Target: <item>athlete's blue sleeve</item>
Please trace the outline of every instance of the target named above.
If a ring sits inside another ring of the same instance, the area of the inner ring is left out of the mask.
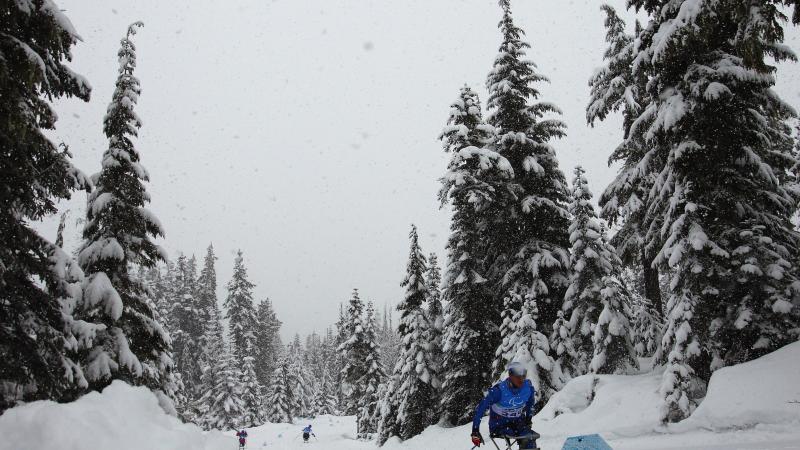
[[[535,405],[535,388],[531,383],[531,395],[526,404],[525,413],[525,417],[531,417],[532,415],[533,408]]]
[[[490,389],[487,394],[477,407],[475,413],[473,420],[473,430],[478,430],[480,426],[480,422],[484,415],[491,405],[500,401],[501,394],[500,393],[500,389],[495,386]]]

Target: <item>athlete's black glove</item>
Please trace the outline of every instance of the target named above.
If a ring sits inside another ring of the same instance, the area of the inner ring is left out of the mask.
[[[484,441],[481,434],[478,430],[473,430],[471,434],[471,439],[474,446],[479,446],[484,443]]]

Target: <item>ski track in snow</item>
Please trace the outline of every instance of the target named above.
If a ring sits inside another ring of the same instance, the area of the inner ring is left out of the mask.
[[[273,449],[304,449],[323,448],[327,450],[373,449],[377,448],[373,442],[359,441],[355,439],[355,418],[351,416],[344,417],[330,416],[321,416],[314,419],[308,420],[298,419],[295,424],[266,424],[258,427],[247,429],[249,435],[248,439],[247,450]],[[308,443],[302,443],[302,428],[309,424],[313,424],[313,430],[317,438],[312,437]],[[231,448],[238,449],[238,442],[234,436],[235,432],[231,431]]]

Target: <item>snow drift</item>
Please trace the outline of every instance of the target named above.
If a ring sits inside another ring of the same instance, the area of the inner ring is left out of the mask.
[[[707,396],[690,417],[673,427],[677,430],[688,428],[705,428],[717,430],[736,428],[746,428],[766,424],[800,424],[800,341],[786,346],[760,358],[746,363],[720,369],[713,374],[708,387]]]
[[[61,404],[49,401],[37,401],[9,409],[0,418],[0,450],[34,449],[39,450],[69,450],[102,449],[127,450],[158,449],[186,450],[235,448],[235,439],[216,432],[205,433],[197,426],[182,423],[179,419],[166,414],[159,404],[157,397],[144,387],[133,387],[121,381],[115,381],[101,393],[96,392],[90,393],[71,403]]]

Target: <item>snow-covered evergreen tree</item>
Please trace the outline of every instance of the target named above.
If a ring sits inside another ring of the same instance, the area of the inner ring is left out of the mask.
[[[199,385],[202,372],[201,358],[197,357],[203,353],[202,340],[205,329],[203,319],[203,313],[194,294],[196,289],[194,268],[189,259],[184,255],[180,255],[175,263],[170,290],[171,302],[169,325],[172,337],[176,370],[180,374],[184,389],[183,393],[187,402],[177,405],[185,419],[192,419],[188,415],[188,408],[203,392]]]
[[[190,415],[193,416],[195,422],[205,429],[213,428],[215,420],[211,413],[217,395],[226,395],[216,389],[226,386],[219,382],[224,374],[224,367],[221,360],[225,355],[227,348],[224,341],[224,333],[223,326],[220,320],[220,313],[218,309],[211,310],[211,316],[205,324],[203,340],[205,344],[200,363],[202,372],[199,385],[201,395],[191,404]]]
[[[240,363],[239,368],[240,372],[239,374],[242,391],[241,397],[242,409],[241,426],[251,427],[263,424],[265,418],[262,409],[262,400],[263,388],[256,376],[255,367],[255,358],[251,356],[246,356]]]
[[[380,447],[390,438],[395,436],[399,436],[399,423],[397,419],[399,404],[399,399],[396,393],[398,389],[400,366],[403,362],[398,360],[393,371],[393,373],[385,384],[381,386],[378,406],[376,411],[377,423],[377,442]]]
[[[578,352],[575,348],[575,341],[570,323],[563,310],[558,312],[557,321],[553,324],[553,330],[550,337],[550,343],[551,353],[559,370],[563,375],[565,380],[578,375],[569,369],[579,367],[579,357]]]
[[[587,121],[591,124],[603,120],[613,111],[622,110],[625,140],[611,155],[609,163],[621,161],[622,166],[616,177],[599,198],[603,218],[618,227],[611,241],[626,265],[641,268],[644,281],[644,294],[655,307],[657,311],[661,311],[661,290],[659,284],[659,268],[652,265],[655,254],[652,246],[645,245],[644,238],[647,230],[643,222],[648,205],[647,197],[655,177],[651,160],[641,160],[647,146],[641,138],[630,133],[631,126],[648,102],[646,95],[646,77],[636,76],[632,72],[635,39],[642,29],[637,21],[636,35],[630,35],[625,30],[625,24],[612,7],[603,4],[602,8],[606,15],[605,25],[607,30],[606,39],[608,47],[604,55],[605,65],[590,78],[591,96],[587,112]]]
[[[503,300],[503,309],[501,313],[500,334],[501,341],[495,352],[495,356],[492,367],[492,378],[495,380],[502,378],[508,364],[513,359],[515,352],[513,337],[516,331],[517,324],[520,318],[522,306],[522,297],[519,295],[514,295],[512,290]]]
[[[441,364],[443,356],[444,313],[441,298],[441,272],[438,263],[438,258],[435,253],[430,253],[428,260],[428,269],[426,275],[426,281],[428,289],[428,293],[426,301],[426,316],[429,326],[428,335],[425,339],[428,346],[428,357],[432,364],[431,369],[433,373],[433,377],[431,384],[437,392],[442,382]],[[438,394],[435,402],[438,404],[439,400]]]
[[[158,271],[158,275],[153,275],[156,280],[154,285],[155,289],[155,300],[158,313],[173,339],[173,351],[174,349],[174,337],[173,332],[174,328],[172,320],[173,297],[174,279],[174,264],[168,259],[164,265],[163,274],[158,267],[154,268]]]
[[[375,418],[379,400],[378,393],[380,385],[386,377],[381,364],[380,349],[377,342],[375,313],[373,303],[368,301],[364,319],[364,337],[369,346],[365,361],[367,371],[359,381],[364,390],[364,395],[357,416],[357,434],[359,439],[370,440],[377,430],[377,425]]]
[[[225,317],[229,320],[229,337],[235,357],[240,361],[249,356],[254,358],[255,340],[255,331],[257,327],[257,318],[252,291],[255,286],[248,278],[246,268],[244,264],[242,251],[238,250],[235,260],[233,274],[231,279],[226,286],[228,293],[224,303],[226,311]]]
[[[526,50],[531,46],[523,40],[524,32],[513,21],[509,0],[500,0],[503,16],[499,26],[503,39],[493,66],[487,80],[489,117],[488,121],[498,132],[496,151],[510,162],[514,177],[506,185],[489,231],[491,245],[489,255],[493,270],[488,275],[493,284],[495,311],[490,317],[497,321],[505,294],[510,290],[520,293],[531,289],[538,300],[541,332],[549,333],[563,302],[569,272],[568,237],[569,215],[566,209],[568,194],[566,179],[559,168],[551,140],[564,135],[564,124],[558,120],[544,118],[548,114],[561,112],[551,103],[537,102],[540,94],[535,85],[548,79],[536,71],[536,65],[526,58]]]
[[[654,264],[672,269],[668,307],[669,314],[662,345],[667,365],[662,386],[664,420],[677,421],[689,416],[696,400],[690,388],[696,379],[707,380],[718,367],[755,358],[798,338],[800,314],[796,265],[800,236],[789,221],[797,206],[797,193],[791,188],[790,171],[795,165],[790,130],[786,122],[795,112],[772,91],[775,81],[773,62],[797,58],[789,47],[782,44],[785,17],[779,0],[765,0],[741,5],[729,2],[693,2],[685,7],[678,1],[630,0],[629,6],[642,9],[652,18],[639,37],[633,62],[633,75],[647,79],[646,94],[649,102],[633,123],[628,140],[642,139],[648,146],[641,159],[657,174],[647,200],[645,245],[657,250]],[[800,21],[796,9],[793,21]]]
[[[405,277],[401,285],[406,288],[405,298],[397,305],[401,315],[398,331],[402,342],[401,353],[393,375],[398,377],[395,386],[396,390],[387,394],[395,398],[398,406],[397,411],[396,424],[398,435],[401,439],[406,440],[421,433],[425,428],[435,422],[436,402],[436,392],[435,363],[431,360],[428,343],[425,339],[429,334],[430,325],[422,307],[428,295],[428,285],[425,279],[427,261],[419,245],[417,229],[413,224],[410,234],[410,252]]]
[[[146,278],[148,286],[152,292],[152,299],[154,306],[154,312],[159,322],[163,324],[166,329],[171,335],[169,322],[170,314],[170,298],[166,271],[171,270],[171,265],[168,261],[165,265],[165,270],[163,273],[160,264],[147,269]]]
[[[242,399],[243,389],[237,367],[239,366],[231,350],[224,343],[216,361],[214,371],[216,375],[215,384],[211,390],[207,392],[204,401],[208,408],[206,413],[201,421],[207,429],[216,429],[223,430],[236,429],[242,426],[242,419],[245,415],[245,406]]]
[[[432,383],[435,375],[425,339],[428,335],[430,326],[423,308],[424,303],[429,294],[425,274],[427,270],[427,261],[419,245],[417,228],[413,224],[410,234],[410,250],[405,277],[401,285],[406,288],[405,298],[396,306],[401,315],[398,330],[401,343],[400,354],[386,389],[379,403],[380,419],[377,428],[379,446],[393,436],[397,436],[405,440],[417,435],[434,422],[437,409]]]
[[[573,219],[570,229],[571,254],[570,261],[572,272],[563,307],[565,315],[569,317],[569,334],[567,338],[573,340],[565,346],[575,349],[576,359],[571,358],[568,352],[558,359],[559,366],[567,376],[576,376],[587,373],[591,366],[592,372],[603,373],[627,370],[627,363],[637,366],[635,355],[626,353],[630,344],[629,309],[628,300],[619,297],[624,293],[614,279],[621,272],[621,262],[613,247],[607,241],[602,225],[597,218],[584,169],[576,166],[570,209]],[[596,328],[602,312],[603,316],[603,338],[598,337]],[[610,335],[605,334],[612,317],[614,320]],[[620,350],[606,353],[609,345]],[[613,359],[603,359],[601,355],[608,355]]]
[[[338,399],[337,410],[344,413],[345,409],[345,400],[343,379],[344,375],[345,357],[346,354],[341,347],[348,340],[348,327],[349,321],[343,305],[340,302],[339,309],[339,317],[335,325],[337,331],[334,344],[335,346],[335,356],[332,361],[332,375],[336,381],[337,391],[336,395]]]
[[[335,396],[338,389],[334,381],[333,381],[338,370],[337,361],[339,357],[336,345],[336,338],[332,327],[327,327],[321,345],[321,352],[323,360],[323,374],[326,372],[331,379],[334,389],[332,392]],[[338,406],[338,400],[334,407],[334,409]],[[321,378],[319,383],[322,383]]]
[[[248,279],[241,249],[235,258],[233,276],[226,286],[228,293],[224,303],[226,310],[226,317],[229,321],[229,340],[231,344],[231,349],[237,365],[237,371],[242,390],[241,397],[243,417],[242,422],[251,426],[259,422],[263,416],[260,410],[260,398],[262,387],[256,374],[256,362],[257,353],[256,332],[258,321],[252,295],[253,284]]]
[[[309,371],[307,366],[303,359],[303,350],[299,335],[295,335],[294,341],[287,348],[287,354],[290,359],[289,374],[288,374],[293,403],[292,404],[292,412],[294,417],[313,417],[313,400],[315,393],[315,388],[312,376]]]
[[[220,320],[221,314],[217,302],[217,284],[215,264],[217,258],[214,253],[213,245],[209,245],[203,262],[203,266],[197,279],[195,285],[193,300],[193,316],[198,321],[203,333],[197,340],[199,348],[199,359],[196,354],[187,355],[197,360],[201,374],[197,382],[192,409],[198,423],[203,423],[202,419],[206,405],[202,404],[204,400],[204,393],[209,391],[216,382],[215,374],[213,369],[221,351],[221,346],[223,342],[223,332]]]
[[[491,283],[487,283],[488,271],[486,261],[490,246],[488,229],[493,220],[490,209],[499,195],[497,187],[514,174],[507,160],[489,148],[494,140],[494,130],[484,122],[478,96],[466,85],[461,91],[459,97],[452,105],[447,125],[440,136],[445,150],[451,157],[439,196],[442,206],[449,201],[453,210],[451,233],[447,243],[448,261],[443,280],[443,298],[446,302],[443,343],[442,380],[440,407],[444,421],[454,425],[470,422],[475,405],[482,397],[484,389],[491,385],[491,368],[493,355],[500,341],[497,331],[500,313],[495,313]],[[387,428],[383,426],[379,440],[384,439]],[[382,411],[391,411],[386,402]]]
[[[642,271],[636,266],[624,267],[620,275],[620,280],[630,296],[632,342],[638,357],[654,357],[659,350],[664,328],[663,312],[657,310],[646,296],[644,286],[644,279],[641,275]]]
[[[315,415],[333,415],[337,414],[337,409],[338,399],[336,395],[337,388],[334,385],[333,379],[329,370],[326,366],[319,384],[319,388],[314,399]]]
[[[281,345],[279,335],[281,324],[276,315],[272,307],[272,303],[269,299],[265,299],[260,302],[257,311],[257,325],[255,331],[255,363],[256,375],[259,381],[262,386],[268,386],[270,377],[278,359],[277,357],[280,352]]]
[[[356,415],[361,407],[364,397],[365,386],[361,385],[360,381],[368,371],[366,358],[370,350],[370,343],[366,340],[363,313],[364,305],[359,296],[358,290],[354,288],[348,307],[345,324],[343,328],[345,340],[339,347],[343,365],[341,369],[341,389],[343,397],[343,412],[347,415]]]
[[[391,373],[399,355],[400,347],[400,343],[399,336],[394,326],[391,307],[388,304],[384,306],[384,310],[378,334],[378,342],[381,349],[381,360],[383,369],[387,373]]]
[[[212,311],[218,308],[216,291],[217,287],[217,282],[215,264],[217,258],[214,253],[213,245],[211,244],[207,247],[207,252],[203,262],[203,266],[196,281],[196,301],[200,310],[202,315],[201,320],[204,323],[211,319]]]
[[[129,27],[118,54],[120,64],[114,93],[105,117],[103,130],[110,144],[103,155],[101,171],[92,177],[96,188],[88,197],[87,214],[78,260],[86,276],[84,283],[84,300],[75,310],[75,317],[106,326],[92,338],[91,347],[80,352],[90,389],[100,390],[116,379],[172,394],[175,389],[172,374],[173,364],[170,353],[170,338],[163,326],[157,321],[143,284],[130,276],[129,269],[134,265],[150,267],[165,259],[165,253],[152,239],[164,235],[163,228],[154,214],[144,207],[151,200],[143,184],[150,178],[132,141],[142,123],[134,111],[140,92],[139,80],[133,74],[136,64],[135,47],[131,39],[140,23],[136,22]]]
[[[293,423],[292,413],[294,401],[291,389],[290,370],[290,355],[283,354],[279,360],[271,377],[271,382],[269,390],[268,415],[270,421],[276,423]]]
[[[632,313],[632,325],[633,343],[636,354],[640,357],[648,357],[653,356],[656,352],[661,340],[664,325],[661,313],[657,311],[646,297],[633,293],[631,301]]]
[[[556,391],[562,387],[563,379],[558,367],[550,354],[549,342],[547,336],[540,332],[537,325],[538,313],[537,299],[534,291],[528,291],[523,298],[516,298],[513,302],[522,304],[514,332],[510,337],[512,357],[508,361],[520,362],[525,365],[528,370],[528,378],[536,388],[536,395],[537,409],[541,408]],[[521,294],[513,291],[509,295],[516,297]]]
[[[3,8],[3,18],[0,22],[0,96],[0,166],[3,174],[0,178],[0,319],[0,352],[4,360],[0,378],[0,413],[18,401],[65,398],[65,391],[85,388],[86,380],[72,353],[95,332],[91,325],[72,321],[71,308],[81,300],[79,285],[83,277],[79,267],[65,252],[35,231],[31,224],[57,211],[56,201],[70,198],[72,191],[90,189],[91,181],[70,162],[71,155],[65,145],[60,150],[45,134],[45,130],[54,130],[57,116],[50,102],[60,97],[76,97],[88,102],[91,89],[89,83],[65,64],[72,59],[71,48],[80,38],[63,12],[50,0],[35,2],[5,2]]]
[[[315,331],[306,336],[305,351],[303,355],[304,361],[309,370],[313,380],[321,380],[326,361],[323,355],[323,342],[319,335]]]
[[[600,374],[624,374],[631,373],[639,367],[636,353],[632,343],[632,334],[630,320],[630,295],[625,288],[615,276],[609,275],[602,280],[603,286],[600,299],[603,306],[595,326],[593,338],[593,357],[590,363],[590,372]]]

